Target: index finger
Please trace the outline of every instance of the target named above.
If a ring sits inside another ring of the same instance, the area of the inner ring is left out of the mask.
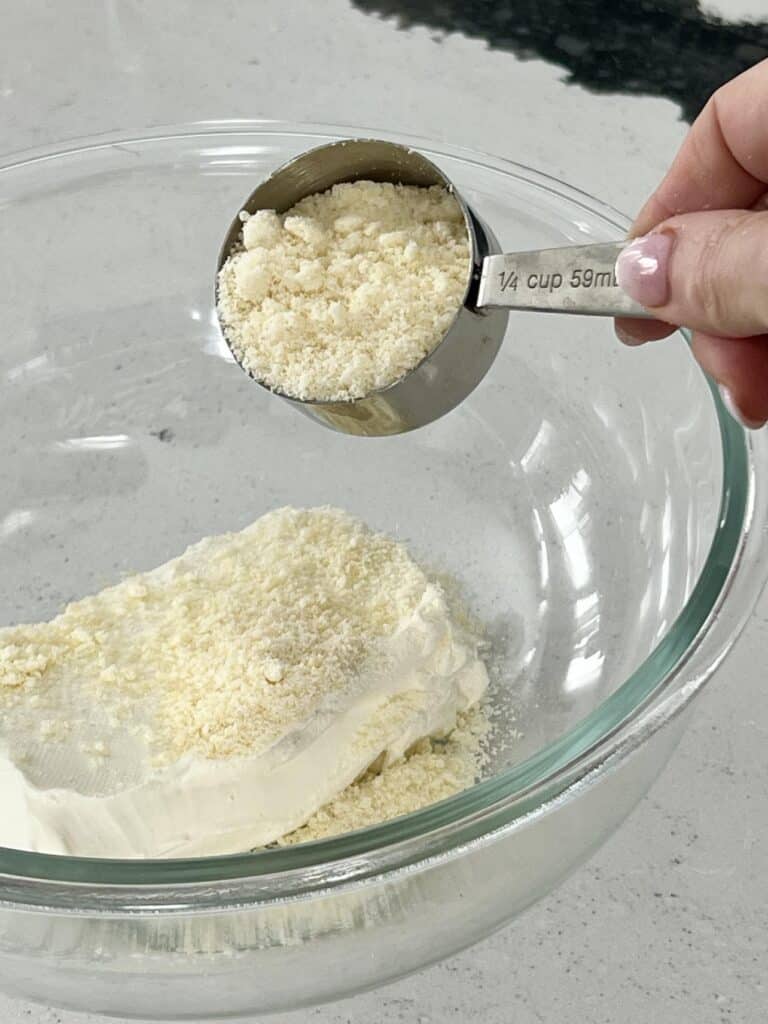
[[[727,83],[714,94],[692,126],[668,173],[638,215],[632,229],[632,235],[643,235],[664,220],[676,214],[716,209],[749,208],[764,194],[768,185],[768,59]]]

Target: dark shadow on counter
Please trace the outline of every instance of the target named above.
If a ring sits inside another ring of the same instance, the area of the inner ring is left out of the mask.
[[[442,34],[457,33],[485,40],[490,48],[509,51],[520,59],[542,59],[568,70],[566,80],[597,92],[651,95],[678,102],[685,120],[692,121],[716,87],[768,56],[768,22],[730,22],[704,12],[697,0],[480,0],[352,0],[353,5],[365,13],[396,19],[403,30],[416,25],[435,30],[438,43]]]

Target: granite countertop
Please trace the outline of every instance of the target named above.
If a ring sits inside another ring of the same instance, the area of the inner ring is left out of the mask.
[[[768,53],[766,0],[718,0],[703,7],[697,0],[518,0],[514,3],[408,2],[397,0],[269,0],[190,5],[177,0],[152,5],[146,0],[71,0],[66,5],[30,0],[4,9],[0,53],[0,152],[5,153],[74,136],[208,118],[262,117],[338,122],[404,130],[513,157],[573,183],[631,214],[657,181],[707,94],[721,82]],[[422,974],[340,1004],[272,1017],[276,1024],[465,1021],[577,1024],[654,1024],[756,1022],[765,1019],[768,916],[766,905],[768,834],[768,707],[762,668],[768,646],[768,598],[764,598],[736,649],[701,701],[696,718],[662,778],[622,830],[571,880],[498,935]],[[2,1024],[96,1024],[101,1018],[20,1004],[0,995]]]

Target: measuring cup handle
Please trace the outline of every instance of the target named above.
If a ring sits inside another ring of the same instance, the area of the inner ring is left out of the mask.
[[[615,274],[615,261],[626,243],[622,241],[488,256],[483,261],[479,286],[477,306],[594,315],[651,318],[652,314],[634,301],[618,285]]]

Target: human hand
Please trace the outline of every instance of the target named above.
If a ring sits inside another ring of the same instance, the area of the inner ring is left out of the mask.
[[[615,326],[620,340],[633,346],[664,338],[680,325],[693,329],[693,353],[703,369],[717,380],[728,409],[747,427],[758,428],[768,420],[768,60],[730,81],[715,93],[692,126],[667,175],[639,213],[630,233],[635,240],[620,254],[616,270],[620,287],[659,318],[652,321],[618,319]]]

